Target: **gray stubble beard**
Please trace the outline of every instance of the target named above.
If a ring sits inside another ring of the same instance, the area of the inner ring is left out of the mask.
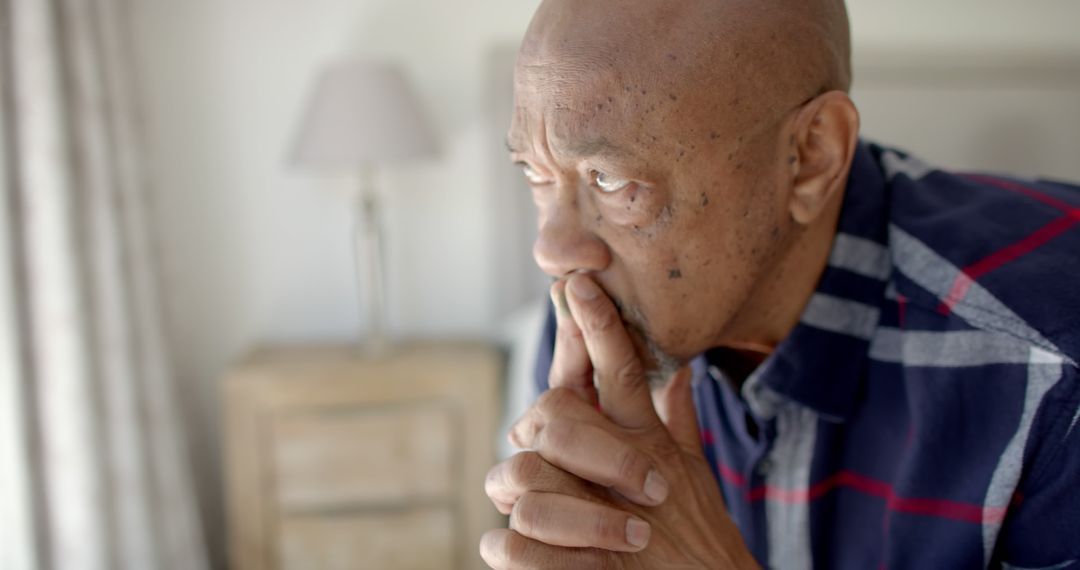
[[[655,390],[664,387],[669,382],[671,378],[683,365],[680,360],[666,352],[653,337],[646,328],[648,324],[647,318],[635,307],[626,306],[618,300],[612,299],[628,332],[637,336],[643,344],[647,354],[643,355],[644,375],[650,389]]]

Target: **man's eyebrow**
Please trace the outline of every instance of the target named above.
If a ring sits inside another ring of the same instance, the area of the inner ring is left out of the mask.
[[[566,143],[566,152],[572,156],[585,157],[599,155],[608,155],[622,157],[633,156],[632,152],[611,142],[606,137],[596,137],[571,141]]]
[[[565,143],[565,153],[575,157],[586,157],[600,155],[606,155],[620,157],[634,156],[632,152],[613,143],[603,136],[594,138],[580,139]],[[504,143],[508,153],[519,154],[525,151],[508,135]]]

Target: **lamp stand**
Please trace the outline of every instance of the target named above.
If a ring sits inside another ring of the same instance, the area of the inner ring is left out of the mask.
[[[390,350],[390,344],[386,332],[385,273],[381,216],[379,208],[379,193],[375,183],[375,169],[370,166],[364,166],[359,169],[357,202],[354,217],[353,237],[354,245],[354,258],[358,289],[363,290],[364,276],[367,276],[366,299],[367,310],[364,316],[364,294],[358,299],[362,317],[367,316],[370,323],[367,336],[361,339],[359,345],[360,352],[366,356],[385,356]]]

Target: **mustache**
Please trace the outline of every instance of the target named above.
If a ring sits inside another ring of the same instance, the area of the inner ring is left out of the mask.
[[[635,306],[626,303],[620,298],[612,293],[600,283],[594,279],[594,280],[606,296],[611,300],[617,311],[628,332],[636,333],[644,338],[649,339],[651,338],[648,331],[648,320],[645,314]],[[567,279],[567,277],[558,278],[552,277],[549,284],[553,285],[560,280]]]

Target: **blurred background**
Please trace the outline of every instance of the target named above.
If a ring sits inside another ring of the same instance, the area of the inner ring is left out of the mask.
[[[4,210],[0,412],[0,505],[0,568],[477,567],[476,530],[498,522],[483,504],[481,477],[495,457],[500,425],[529,399],[527,377],[546,283],[530,260],[533,214],[518,172],[506,163],[502,140],[509,118],[513,58],[536,0],[261,0],[121,1],[1,0]],[[1080,4],[1072,0],[849,1],[856,64],[854,97],[863,114],[865,135],[950,167],[1080,180]],[[378,358],[342,349],[369,331],[370,314],[354,244],[356,170],[315,168],[291,160],[320,72],[330,63],[352,58],[395,63],[412,90],[437,151],[379,167],[373,179],[382,196],[387,332],[410,347]],[[392,545],[415,532],[431,538],[430,557],[403,554]],[[445,470],[446,486],[408,479],[416,469]],[[122,530],[141,528],[147,545],[132,545]],[[143,498],[142,506],[127,505],[128,491]]]

